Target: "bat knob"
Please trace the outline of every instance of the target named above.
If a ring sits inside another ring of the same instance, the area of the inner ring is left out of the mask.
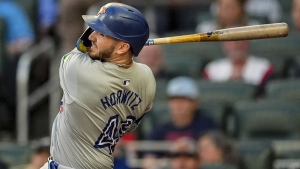
[[[152,39],[148,39],[145,44],[145,46],[154,45],[154,40]]]

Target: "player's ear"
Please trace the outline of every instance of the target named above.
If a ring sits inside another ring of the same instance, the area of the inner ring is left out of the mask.
[[[117,53],[118,54],[120,55],[126,53],[128,51],[130,51],[130,47],[131,48],[129,44],[125,42],[121,42],[118,46]]]

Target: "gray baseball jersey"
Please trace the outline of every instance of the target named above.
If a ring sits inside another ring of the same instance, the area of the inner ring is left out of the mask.
[[[152,72],[146,65],[134,62],[130,68],[124,69],[110,62],[102,62],[97,60],[93,60],[86,54],[74,50],[62,57],[60,68],[60,84],[63,90],[63,95],[60,110],[52,126],[51,154],[54,160],[59,163],[66,166],[78,169],[87,169],[113,168],[113,159],[112,154],[116,144],[124,133],[132,131],[136,128],[144,114],[151,109],[156,87],[155,80]]]

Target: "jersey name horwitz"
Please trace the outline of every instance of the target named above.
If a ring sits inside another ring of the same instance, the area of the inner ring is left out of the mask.
[[[131,108],[131,110],[134,110],[136,106],[138,106],[142,101],[141,97],[136,93],[131,91],[123,90],[118,90],[117,92],[113,92],[110,94],[101,99],[100,100],[102,104],[102,106],[106,109],[111,106],[114,106],[118,104],[125,104]]]

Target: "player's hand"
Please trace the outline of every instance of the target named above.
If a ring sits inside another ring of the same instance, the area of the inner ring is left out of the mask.
[[[94,31],[92,28],[88,27],[78,40],[76,44],[76,48],[80,51],[84,53],[88,52],[91,46],[92,45],[90,40],[88,38],[90,34]]]

